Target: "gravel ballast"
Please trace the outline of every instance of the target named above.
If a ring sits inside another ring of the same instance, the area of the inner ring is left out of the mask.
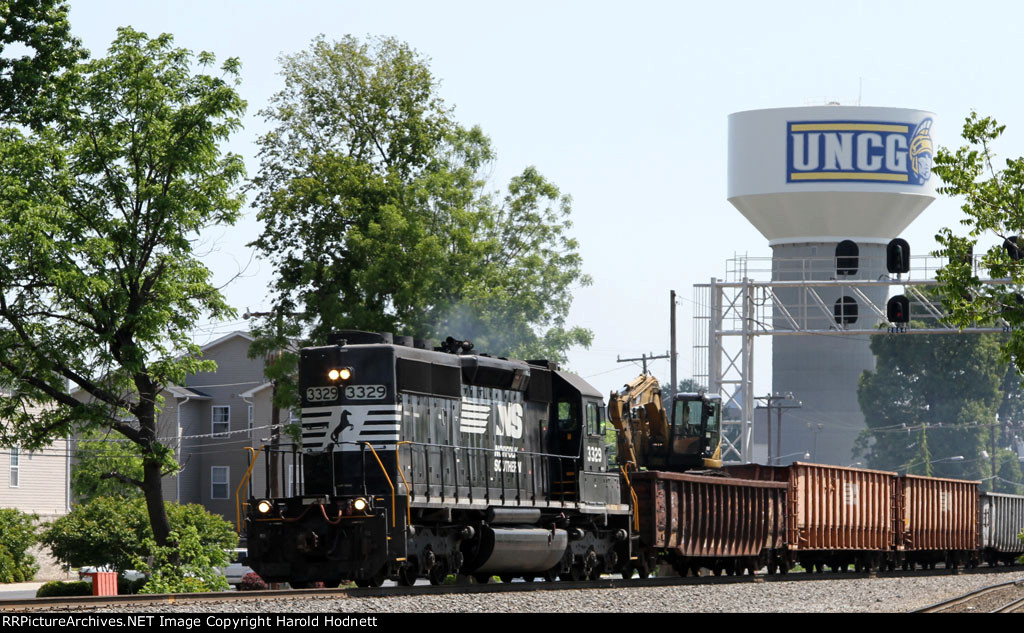
[[[736,613],[803,612],[817,613],[904,612],[917,610],[991,585],[1023,579],[1024,572],[1018,570],[1001,573],[858,579],[831,579],[715,585],[576,590],[544,590],[507,593],[379,597],[308,597],[270,600],[262,599],[176,604],[105,606],[93,610],[106,613],[261,613],[599,613],[659,613],[674,612],[711,613],[732,612]]]

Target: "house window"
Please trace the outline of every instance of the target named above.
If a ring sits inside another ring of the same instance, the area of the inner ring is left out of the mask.
[[[229,499],[229,477],[230,467],[224,466],[213,466],[211,469],[211,499]]]
[[[222,437],[227,435],[230,429],[230,406],[212,406],[212,434],[217,437]]]
[[[19,487],[19,472],[20,452],[20,448],[16,447],[12,447],[10,450],[10,471],[9,486],[13,488]]]

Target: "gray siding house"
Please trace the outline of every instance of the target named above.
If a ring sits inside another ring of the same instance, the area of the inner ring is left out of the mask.
[[[264,375],[264,360],[248,358],[248,350],[254,339],[246,332],[233,332],[201,347],[203,358],[216,361],[218,370],[189,376],[185,385],[171,385],[162,393],[164,401],[158,421],[158,435],[163,443],[173,447],[181,469],[177,475],[164,479],[164,499],[181,503],[198,503],[236,525],[241,507],[247,496],[244,488],[238,496],[239,487],[249,468],[252,450],[269,443],[272,429],[270,400],[271,386]],[[261,467],[253,469],[251,476],[254,494],[263,494],[266,471]],[[280,411],[280,420],[287,424],[289,411]]]

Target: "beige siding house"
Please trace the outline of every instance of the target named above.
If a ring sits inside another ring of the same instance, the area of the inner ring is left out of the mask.
[[[66,440],[57,440],[47,448],[35,451],[28,451],[16,447],[0,449],[0,507],[11,508],[39,515],[41,520],[51,520],[67,513],[70,504],[69,491],[69,458]]]

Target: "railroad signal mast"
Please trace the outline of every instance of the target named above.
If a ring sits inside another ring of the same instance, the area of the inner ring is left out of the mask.
[[[707,284],[695,284],[695,303],[707,309],[695,315],[695,378],[706,382],[711,393],[721,392],[726,406],[736,413],[723,421],[722,459],[727,463],[745,463],[753,461],[752,433],[754,405],[753,366],[755,337],[819,336],[834,339],[888,334],[893,335],[1006,333],[1012,326],[1002,318],[996,327],[977,326],[961,329],[948,325],[945,312],[938,300],[928,293],[928,288],[939,285],[933,275],[945,262],[930,256],[909,257],[909,245],[901,239],[892,241],[887,247],[887,274],[880,279],[852,279],[780,281],[756,281],[750,277],[756,273],[757,260],[750,258],[731,259],[729,269],[743,274],[738,280],[728,281],[713,279]],[[838,289],[857,298],[857,311],[853,312],[844,304],[828,306],[824,293]],[[805,300],[797,307],[779,300],[780,292],[796,290]],[[890,290],[903,290],[899,294],[874,302],[868,297],[879,296],[878,289],[887,295]],[[806,425],[813,435],[815,456],[821,425]],[[984,284],[1005,285],[1011,283],[1009,279],[985,279]],[[928,321],[926,327],[911,327],[911,319]],[[872,324],[885,324],[884,330]],[[972,259],[972,264],[977,272],[977,262]]]

